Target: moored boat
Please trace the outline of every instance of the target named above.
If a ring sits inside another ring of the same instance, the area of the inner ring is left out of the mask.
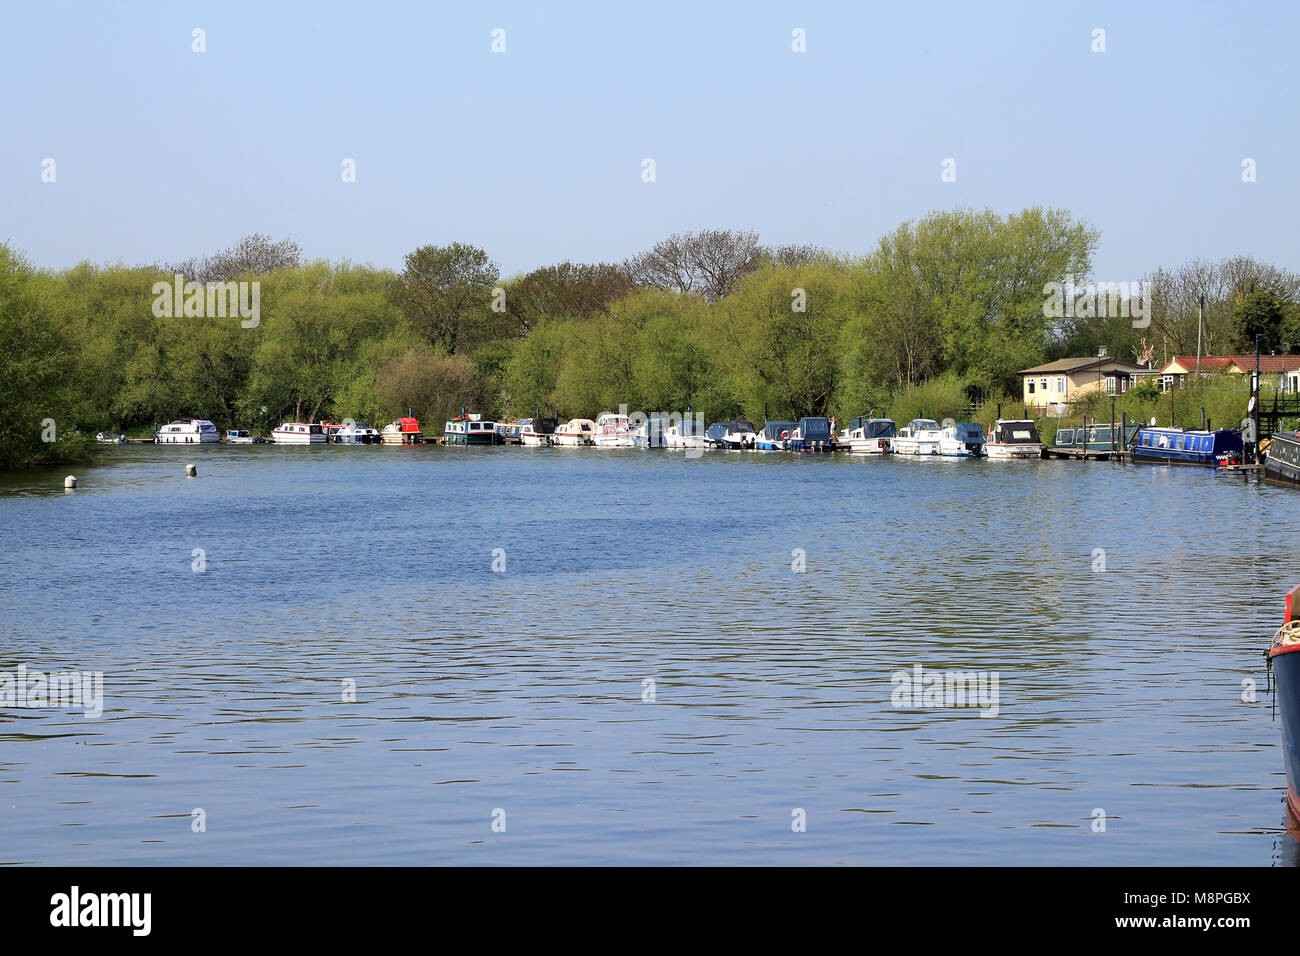
[[[127,444],[127,439],[124,434],[110,434],[101,432],[96,434],[95,438],[98,444]]]
[[[717,443],[720,447],[733,450],[745,450],[754,448],[757,435],[753,424],[747,420],[741,419],[736,419],[726,423],[724,430]]]
[[[627,414],[607,412],[599,415],[595,422],[594,441],[595,446],[604,448],[623,447],[631,447],[635,446],[634,435],[634,425]]]
[[[670,421],[665,433],[666,448],[701,448],[710,447],[702,421],[689,416],[681,421]]]
[[[1286,595],[1284,622],[1274,635],[1268,655],[1268,665],[1272,673],[1277,711],[1280,717],[1283,745],[1282,749],[1287,789],[1287,803],[1293,818],[1300,821],[1300,619],[1300,587],[1296,587]]]
[[[1140,426],[1130,450],[1131,457],[1136,462],[1214,467],[1221,467],[1240,464],[1243,458],[1243,443],[1240,433],[1234,430],[1223,429],[1215,431],[1184,429],[1180,427]]]
[[[258,441],[248,430],[240,429],[231,429],[226,432],[225,440],[227,444],[253,444]]]
[[[307,445],[312,444],[322,444],[326,442],[326,436],[321,423],[305,423],[289,422],[284,423],[272,430],[272,441],[277,444]]]
[[[928,419],[913,419],[893,438],[892,447],[894,452],[903,455],[940,455],[941,427],[937,421]]]
[[[988,458],[996,460],[1023,459],[1036,459],[1042,457],[1043,447],[1035,423],[1030,420],[1006,420],[998,419],[989,433],[984,449]]]
[[[349,421],[338,427],[333,436],[332,441],[337,444],[379,444],[381,440],[380,432],[365,422]]]
[[[763,451],[782,451],[787,450],[789,440],[797,428],[797,423],[789,421],[766,421],[762,429],[756,434],[755,443],[755,449]]]
[[[520,442],[525,446],[539,446],[552,444],[559,424],[557,418],[533,417],[520,421]]]
[[[1059,428],[1052,444],[1047,450],[1049,455],[1061,458],[1075,458],[1084,457],[1102,460],[1110,458],[1111,454],[1123,452],[1132,444],[1139,429],[1138,423],[1130,423],[1126,430],[1118,423],[1113,430],[1109,424],[1098,424],[1087,426],[1064,426]],[[1115,443],[1112,447],[1112,436]]]
[[[658,448],[667,447],[666,434],[670,422],[663,418],[651,418],[635,425],[633,433],[634,446],[638,448]]]
[[[500,422],[496,423],[496,431],[501,440],[501,443],[517,445],[522,444],[522,428],[525,420],[520,420],[514,423],[504,422]]]
[[[983,457],[986,441],[982,428],[978,423],[965,422],[950,425],[942,429],[940,435],[940,454],[949,457]]]
[[[443,443],[449,445],[493,445],[502,444],[505,440],[499,435],[495,422],[483,420],[479,414],[467,414],[446,422],[444,428]]]
[[[1264,465],[1264,476],[1272,480],[1294,484],[1300,484],[1300,432],[1280,432],[1273,435],[1269,442]]]
[[[834,450],[834,428],[831,419],[819,416],[807,416],[801,418],[786,443],[787,450],[806,452],[828,452]]]
[[[159,444],[171,444],[216,443],[220,441],[220,433],[212,422],[200,419],[182,419],[170,423],[159,429],[155,436],[155,442]]]
[[[720,448],[726,447],[723,443],[723,438],[726,434],[727,430],[727,423],[720,422],[709,425],[705,432],[705,439],[706,443],[709,447]]]
[[[395,445],[422,444],[424,439],[417,419],[413,417],[403,417],[384,426],[381,430],[381,443]]]
[[[553,438],[553,444],[558,447],[574,447],[589,446],[593,444],[595,432],[595,422],[589,419],[573,419],[556,428]]]
[[[892,444],[897,432],[896,424],[890,419],[859,417],[850,421],[846,429],[841,433],[837,442],[837,447],[847,447],[850,452],[860,454],[889,454],[893,452]]]

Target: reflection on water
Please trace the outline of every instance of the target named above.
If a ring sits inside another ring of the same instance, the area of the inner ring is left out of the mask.
[[[822,456],[533,449],[343,448],[121,448],[79,474],[81,489],[65,495],[60,470],[0,477],[0,668],[103,670],[107,704],[98,721],[66,710],[0,710],[1,863],[1055,863],[1296,865],[1295,841],[1282,830],[1283,762],[1268,696],[1242,703],[1243,680],[1264,684],[1263,651],[1300,568],[1290,539],[1295,493],[1200,471],[1073,462],[888,461]],[[891,675],[920,663],[925,669],[997,672],[1000,710],[892,708]]]

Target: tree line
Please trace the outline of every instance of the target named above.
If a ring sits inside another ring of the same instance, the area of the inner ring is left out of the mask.
[[[917,404],[945,405],[1019,401],[1018,370],[1056,358],[1109,349],[1112,356],[1151,360],[1194,351],[1198,326],[1205,351],[1236,351],[1300,349],[1300,276],[1244,257],[1213,264],[1199,260],[1151,273],[1150,325],[1137,329],[1126,315],[1052,315],[1043,305],[1046,284],[1090,276],[1099,233],[1067,212],[1036,207],[1009,215],[958,208],[902,224],[864,255],[839,255],[811,246],[765,246],[753,232],[724,229],[674,235],[622,263],[557,263],[505,278],[486,251],[467,244],[427,245],[408,253],[400,270],[304,259],[299,244],[255,234],[218,253],[169,264],[96,266],[86,263],[61,271],[36,268],[8,245],[0,247],[0,468],[82,457],[97,430],[142,435],[177,417],[207,417],[219,426],[267,431],[281,420],[391,420],[410,409],[433,434],[463,406],[492,418],[513,419],[539,411],[588,418],[622,404],[648,412],[693,410],[713,419],[832,415],[842,420],[874,410],[904,421]],[[194,284],[258,282],[261,313],[254,324],[229,315],[157,315],[155,286],[179,274]]]

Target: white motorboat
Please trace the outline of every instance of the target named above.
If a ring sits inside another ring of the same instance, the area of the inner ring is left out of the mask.
[[[634,426],[630,418],[626,414],[606,412],[599,415],[595,423],[594,446],[607,448],[616,447],[635,447]]]
[[[898,454],[907,455],[940,455],[941,427],[937,421],[926,419],[914,419],[904,428],[899,430],[892,443],[893,451]]]
[[[378,430],[364,422],[349,421],[344,422],[334,433],[332,441],[337,444],[355,445],[360,444],[381,444],[381,435]]]
[[[127,437],[123,434],[119,434],[115,435],[101,432],[96,434],[96,441],[100,444],[123,444],[127,443]]]
[[[226,432],[225,440],[227,444],[254,444],[256,440],[248,430],[238,429],[231,429]]]
[[[985,437],[980,424],[967,422],[954,424],[944,428],[941,433],[940,446],[940,455],[952,457],[980,457],[984,456]]]
[[[568,422],[558,426],[554,434],[554,444],[559,447],[571,447],[588,446],[594,444],[595,422],[588,419],[573,419]]]
[[[743,419],[737,419],[726,423],[724,431],[716,443],[721,447],[734,450],[746,450],[755,448],[758,436],[752,423]]]
[[[559,424],[557,418],[534,417],[522,420],[519,424],[520,428],[519,438],[523,446],[540,446],[553,444],[554,438]]]
[[[985,446],[985,452],[990,459],[1034,459],[1042,457],[1043,447],[1034,422],[1030,420],[1004,420],[998,419],[991,431]]]
[[[272,439],[274,443],[297,445],[322,444],[326,443],[326,435],[321,423],[304,423],[290,422],[284,423],[272,430]]]
[[[797,423],[789,421],[778,421],[768,420],[760,431],[756,433],[755,448],[761,451],[782,451],[787,450],[789,441],[798,427]]]
[[[889,454],[893,452],[893,442],[897,432],[896,424],[890,419],[860,417],[850,421],[847,428],[840,433],[837,444],[841,447],[847,447],[853,454]]]
[[[702,420],[689,416],[681,421],[670,421],[664,433],[665,446],[669,448],[703,448],[710,447],[705,434],[705,428]]]
[[[182,419],[170,423],[162,427],[155,435],[155,442],[161,444],[219,443],[221,437],[220,432],[212,422],[199,419]]]

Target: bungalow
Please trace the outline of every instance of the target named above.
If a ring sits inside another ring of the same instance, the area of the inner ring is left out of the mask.
[[[1123,394],[1141,375],[1150,374],[1150,370],[1133,363],[1104,356],[1062,359],[1021,371],[1024,406],[1044,408],[1068,405],[1090,392],[1101,391],[1113,395]]]
[[[1239,374],[1248,375],[1254,372],[1256,359],[1254,354],[1224,356],[1180,356],[1176,356],[1160,371],[1162,391],[1181,387],[1187,375],[1196,373],[1199,367],[1200,374]],[[1259,355],[1261,385],[1271,385],[1280,391],[1289,392],[1300,392],[1300,355]]]

